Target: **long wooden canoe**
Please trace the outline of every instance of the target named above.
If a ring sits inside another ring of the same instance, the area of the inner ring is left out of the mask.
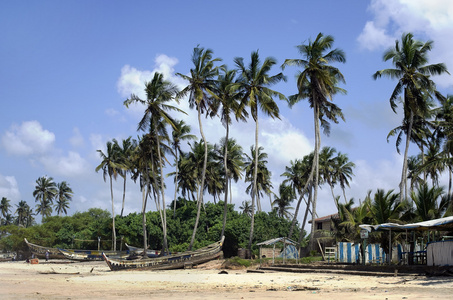
[[[129,249],[130,255],[139,255],[143,254],[143,248],[140,248],[129,245],[126,242],[125,244],[128,249]],[[157,250],[146,249],[148,250],[146,252],[148,257],[153,258],[158,256],[159,255],[159,251]]]
[[[28,246],[31,252],[38,258],[45,258],[46,256],[46,252],[49,252],[49,258],[54,259],[64,259],[65,257],[57,248],[45,247],[31,243],[25,238],[24,237],[25,242]]]
[[[103,254],[103,257],[109,267],[112,271],[125,270],[157,270],[180,269],[186,267],[200,264],[219,258],[222,253],[222,248],[224,237],[222,237],[221,240],[215,243],[194,251],[187,251],[176,254],[154,258],[144,258],[135,260],[119,259],[110,258]]]
[[[129,255],[129,251],[107,251],[89,250],[67,249],[62,249],[58,248],[59,252],[64,255],[68,259],[78,261],[98,261],[103,260],[102,253],[105,253],[108,257],[112,257],[125,258]]]

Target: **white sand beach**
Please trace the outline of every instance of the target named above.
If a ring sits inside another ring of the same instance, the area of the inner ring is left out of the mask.
[[[127,297],[133,299],[275,299],[383,299],[447,299],[453,296],[453,277],[397,276],[385,277],[348,275],[340,274],[271,272],[259,273],[251,273],[244,269],[238,270],[222,270],[222,260],[213,261],[194,269],[159,271],[110,271],[104,262],[70,263],[58,260],[46,262],[40,259],[39,264],[31,264],[23,262],[0,262],[0,299],[118,299]]]

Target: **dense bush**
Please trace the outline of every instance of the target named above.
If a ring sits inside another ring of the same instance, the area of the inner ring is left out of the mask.
[[[44,218],[42,224],[26,228],[10,225],[0,227],[0,248],[4,251],[15,251],[26,248],[23,238],[27,238],[30,242],[49,247],[90,249],[97,249],[99,236],[101,243],[101,249],[111,249],[111,233],[112,225],[110,212],[92,207],[86,212],[78,212],[71,216],[60,217],[56,216]],[[168,240],[170,251],[183,251],[187,249],[192,234],[196,216],[196,206],[194,202],[179,199],[176,212],[173,218],[173,209],[167,209],[167,220]],[[225,232],[224,255],[228,257],[237,255],[238,248],[247,248],[250,230],[250,217],[234,210],[234,205],[228,205],[227,222]],[[222,231],[223,213],[223,202],[205,204],[200,217],[194,248],[202,247],[218,240]],[[266,213],[261,211],[255,215],[255,227],[253,244],[269,239],[288,235],[290,220],[278,217],[275,212]],[[132,213],[124,217],[116,216],[117,238],[118,242],[117,249],[125,249],[125,243],[142,248],[143,242],[142,215],[138,213]],[[161,249],[163,238],[160,216],[158,212],[147,212],[147,238],[150,249]],[[299,235],[299,231],[295,230],[293,238],[295,239]],[[171,203],[168,207],[174,207]],[[254,247],[256,253],[258,248]]]

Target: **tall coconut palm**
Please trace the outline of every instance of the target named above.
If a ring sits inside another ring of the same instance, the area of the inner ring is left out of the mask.
[[[57,191],[55,182],[52,177],[43,176],[38,178],[36,181],[35,191],[34,189],[33,194],[35,198],[35,202],[39,202],[37,206],[37,210],[42,216],[42,217],[46,216],[50,216],[52,212],[52,207],[53,201]]]
[[[278,97],[281,100],[287,100],[284,95],[269,88],[282,80],[286,81],[285,76],[281,73],[272,76],[269,74],[273,66],[277,63],[274,58],[268,57],[261,63],[259,56],[258,51],[251,52],[251,62],[246,66],[242,57],[236,57],[234,61],[239,72],[238,82],[233,85],[233,89],[243,92],[243,98],[242,105],[250,107],[250,111],[255,123],[255,164],[253,180],[252,203],[252,210],[250,234],[248,248],[250,251],[252,244],[254,227],[255,197],[257,197],[258,153],[259,146],[258,142],[259,126],[259,111],[261,110],[264,114],[273,118],[279,118],[279,109],[277,104],[274,100],[274,97]]]
[[[233,89],[233,83],[235,82],[236,70],[229,70],[225,67],[221,67],[221,72],[215,85],[215,91],[214,112],[221,111],[219,113],[221,121],[225,128],[226,132],[224,141],[229,141],[229,127],[232,122],[232,115],[234,115],[237,120],[245,121],[247,116],[247,112],[241,108],[240,101],[242,96],[240,92]],[[228,163],[228,146],[224,146],[223,160],[225,173],[224,196],[224,215],[221,235],[223,236],[225,231],[228,207],[228,195],[231,178],[229,172],[230,170],[227,165]]]
[[[225,152],[225,147],[227,147],[227,158],[226,162],[228,178],[229,183],[228,183],[230,199],[230,204],[232,203],[231,186],[232,180],[238,182],[242,177],[242,173],[244,166],[244,153],[242,147],[237,143],[235,139],[229,138],[227,144],[225,138],[221,138],[220,145],[218,148],[218,156],[224,156]]]
[[[0,204],[0,211],[2,216],[5,217],[6,217],[11,210],[12,205],[10,204],[10,200],[5,197],[2,197]]]
[[[204,185],[206,172],[208,151],[207,146],[207,141],[203,131],[201,116],[203,114],[210,111],[214,94],[214,86],[215,80],[218,74],[218,69],[215,65],[215,63],[221,60],[218,58],[213,58],[213,51],[210,49],[206,49],[198,46],[193,49],[192,60],[194,67],[190,69],[190,76],[184,75],[180,73],[176,73],[176,75],[181,77],[190,83],[179,93],[178,98],[179,98],[189,95],[189,104],[190,108],[197,108],[199,128],[205,147],[205,154],[202,174],[201,175],[201,191],[204,191]],[[197,215],[191,240],[188,249],[191,250],[194,242],[199,220],[201,209],[201,205],[203,201],[203,192],[201,192],[197,205]]]
[[[291,166],[285,168],[285,172],[281,176],[287,177],[282,183],[290,184],[293,189],[299,194],[299,197],[289,232],[288,238],[291,238],[297,219],[298,213],[304,196],[308,194],[307,183],[309,183],[312,176],[311,167],[313,164],[313,152],[312,154],[307,155],[302,159],[297,159],[294,161],[290,161]],[[309,201],[307,205],[302,226],[301,232],[303,232],[305,227],[306,221],[306,217],[309,210]],[[308,189],[311,190],[311,187]]]
[[[335,67],[329,64],[337,62],[344,63],[346,60],[344,52],[338,48],[331,50],[335,39],[331,36],[320,33],[313,42],[310,38],[309,43],[296,46],[300,53],[305,58],[301,59],[286,59],[282,67],[291,66],[299,66],[304,69],[297,76],[297,83],[298,93],[289,97],[289,103],[291,107],[303,99],[308,99],[310,105],[313,109],[314,117],[315,143],[314,148],[314,158],[311,172],[314,176],[313,188],[314,190],[312,204],[312,225],[316,217],[317,196],[319,177],[319,150],[321,146],[320,124],[326,134],[330,132],[330,120],[338,124],[338,117],[344,119],[341,109],[332,102],[333,96],[338,93],[346,93],[346,91],[338,87],[338,83],[345,82],[343,74]],[[312,226],[310,241],[310,248],[313,249],[314,226]],[[309,179],[308,186],[313,179]]]
[[[265,194],[270,197],[272,193],[271,173],[267,167],[267,153],[263,152],[264,148],[260,146],[258,150],[258,156],[255,156],[256,152],[253,145],[250,149],[251,153],[250,156],[246,154],[245,155],[246,158],[244,166],[245,172],[245,181],[251,183],[246,187],[246,192],[250,194],[252,198],[256,198],[257,210],[261,213],[261,203],[260,198]],[[255,157],[259,158],[258,159],[258,163],[255,162]],[[256,186],[254,178],[256,172]],[[257,170],[255,169],[257,166]]]
[[[27,215],[27,214],[29,211],[29,207],[26,201],[22,200],[15,206],[17,207],[15,212],[17,215],[16,221],[17,219],[17,225],[26,227]]]
[[[133,137],[128,137],[127,139],[123,139],[121,145],[117,141],[114,146],[116,147],[119,161],[119,168],[120,166],[119,174],[123,179],[123,191],[122,206],[120,216],[122,217],[124,212],[125,202],[126,188],[127,176],[131,171],[132,165],[132,161],[133,153],[137,147],[137,141],[131,138]]]
[[[335,200],[337,198],[334,194],[334,187],[337,183],[337,179],[335,171],[336,163],[336,149],[332,147],[324,147],[320,150],[319,157],[319,172],[320,178],[330,186],[331,192],[333,199],[334,203],[337,204]],[[338,211],[338,206],[337,209]]]
[[[145,83],[146,100],[143,100],[133,93],[130,98],[123,102],[126,107],[133,103],[139,103],[145,106],[145,113],[138,125],[138,130],[144,131],[148,131],[150,135],[154,137],[156,141],[158,160],[158,167],[160,170],[161,184],[160,193],[162,197],[162,206],[159,205],[158,209],[163,217],[162,219],[163,237],[163,250],[168,253],[167,234],[166,209],[165,198],[164,178],[163,173],[164,163],[162,159],[161,146],[161,139],[169,142],[169,138],[165,123],[175,128],[176,121],[170,116],[169,111],[184,112],[177,107],[168,103],[174,100],[178,90],[175,85],[168,81],[164,80],[163,75],[156,72],[153,78],[150,82]]]
[[[57,184],[56,187],[57,191],[56,194],[56,198],[55,209],[58,215],[60,216],[63,211],[67,216],[67,210],[69,207],[69,201],[71,201],[72,200],[73,192],[69,185],[66,181]]]
[[[192,157],[190,153],[181,152],[180,157],[178,161],[178,168],[179,172],[177,185],[180,190],[183,197],[196,202],[197,197],[195,196],[197,191],[197,187],[198,171],[196,167],[193,162]]]
[[[106,144],[106,150],[105,154],[102,150],[97,150],[101,158],[101,162],[95,169],[96,173],[100,170],[104,171],[103,172],[103,178],[105,182],[109,177],[112,210],[112,249],[116,252],[116,238],[115,215],[114,204],[113,183],[113,179],[117,180],[116,179],[121,169],[120,163],[118,157],[117,149],[114,145],[118,142],[114,138],[113,141],[108,141]]]
[[[398,82],[390,98],[390,105],[395,113],[397,106],[397,101],[403,93],[404,119],[408,119],[408,124],[403,162],[401,181],[399,185],[400,189],[400,201],[407,196],[407,165],[409,145],[411,140],[413,122],[416,115],[423,116],[427,109],[427,99],[431,98],[433,94],[440,97],[433,82],[430,77],[432,75],[439,75],[444,73],[448,73],[446,66],[442,63],[427,65],[428,61],[428,52],[432,49],[433,41],[422,42],[414,39],[412,33],[403,33],[401,41],[397,40],[394,47],[384,52],[383,61],[391,60],[395,68],[391,69],[384,69],[376,72],[373,76],[374,80],[383,76],[398,79]]]
[[[439,139],[443,140],[442,149],[442,159],[445,165],[448,170],[449,180],[448,191],[448,195],[451,195],[452,191],[452,182],[453,150],[453,95],[448,95],[443,99],[441,99],[441,106],[435,110],[435,115],[436,133]]]
[[[348,155],[340,152],[338,152],[338,153],[335,160],[335,176],[343,192],[343,194],[345,202],[347,201],[345,190],[347,185],[349,188],[349,182],[352,178],[353,174],[353,169],[355,166],[354,162],[349,161]]]
[[[177,194],[178,188],[178,164],[179,158],[178,158],[181,153],[181,141],[188,141],[193,140],[197,137],[191,133],[190,135],[191,129],[190,125],[185,124],[184,120],[180,120],[174,123],[175,126],[172,132],[172,140],[171,142],[174,153],[175,159],[175,176],[174,181],[175,185],[174,198],[173,217],[175,217],[176,211]]]
[[[279,185],[279,194],[278,196],[276,195],[273,202],[272,201],[272,206],[276,211],[278,216],[282,218],[291,219],[292,215],[291,210],[294,210],[293,209],[290,205],[294,200],[296,196],[294,191],[291,186],[290,186],[283,183]]]
[[[142,222],[143,244],[143,255],[146,255],[146,249],[148,248],[147,235],[147,228],[146,211],[148,195],[150,195],[152,190],[151,183],[151,178],[153,175],[151,172],[151,158],[150,149],[152,146],[151,139],[149,135],[145,135],[138,138],[137,146],[133,153],[131,161],[132,162],[132,166],[131,170],[132,174],[131,178],[135,182],[139,179],[140,189],[142,193]]]

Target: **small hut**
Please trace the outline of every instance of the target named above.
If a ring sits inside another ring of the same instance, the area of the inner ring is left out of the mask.
[[[298,259],[298,253],[295,247],[297,243],[288,238],[284,237],[280,237],[261,242],[256,245],[260,246],[259,256],[260,258],[260,263],[263,257],[268,257],[271,248],[272,257],[273,259],[272,263],[275,264],[276,250],[278,251],[277,256],[283,258],[283,262],[285,263],[286,259]],[[279,243],[283,244],[283,249],[275,247]],[[273,246],[272,248],[266,247],[263,248],[263,246]]]

